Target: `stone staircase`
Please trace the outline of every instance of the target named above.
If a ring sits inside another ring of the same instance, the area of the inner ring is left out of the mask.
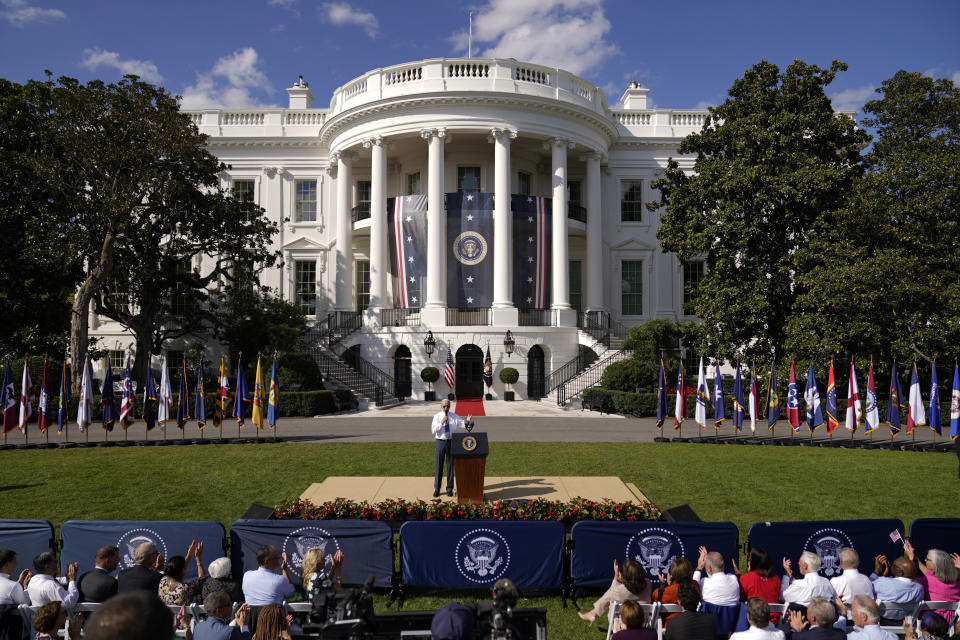
[[[573,400],[581,395],[584,390],[598,384],[604,372],[609,365],[633,357],[633,352],[629,350],[624,350],[611,346],[596,360],[566,380],[557,384],[547,395],[560,406],[565,406]]]

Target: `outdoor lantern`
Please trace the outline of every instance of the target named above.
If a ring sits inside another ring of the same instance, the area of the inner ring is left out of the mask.
[[[424,341],[424,347],[426,352],[431,358],[436,346],[436,342],[431,330],[428,332],[427,336]]]
[[[509,356],[514,352],[515,341],[510,330],[507,330],[503,343],[506,354]]]

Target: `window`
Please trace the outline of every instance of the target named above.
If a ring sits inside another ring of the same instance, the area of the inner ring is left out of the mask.
[[[295,303],[302,313],[306,315],[316,315],[316,261],[301,261],[299,260],[295,262]]]
[[[317,189],[317,184],[316,180],[299,180],[295,182],[296,193],[295,216],[295,222],[316,222]]]
[[[369,203],[371,199],[371,181],[357,181],[357,204],[365,203]]]
[[[421,194],[421,176],[420,172],[416,172],[407,175],[407,195]]]
[[[457,182],[459,191],[476,191],[480,190],[480,167],[458,167]]]
[[[642,315],[642,271],[643,261],[631,261],[623,260],[621,264],[622,311],[622,315]]]
[[[683,297],[684,313],[689,315],[693,314],[688,306],[696,297],[697,293],[696,291],[705,273],[705,265],[704,261],[699,260],[695,261],[688,261],[683,263],[683,287],[684,285]]]
[[[531,174],[524,172],[519,172],[518,174],[517,193],[523,195],[530,195],[531,189]]]
[[[568,206],[582,206],[582,199],[581,180],[569,180],[567,184],[568,190]]]
[[[233,183],[233,197],[237,200],[243,203],[255,203],[255,184],[253,180],[235,180]]]
[[[621,220],[624,222],[640,222],[642,218],[642,181],[636,180],[625,180],[621,182]]]
[[[370,304],[370,264],[368,260],[356,260],[356,310],[361,311],[366,310]]]
[[[171,378],[176,378],[179,382],[180,375],[183,365],[185,352],[182,350],[167,350],[167,365],[170,372]],[[176,389],[173,390],[176,394]]]
[[[114,279],[107,290],[105,303],[111,306],[119,313],[126,313],[130,311],[130,297],[128,293],[125,289],[127,285],[118,280]]]
[[[175,271],[177,278],[175,290],[171,297],[171,314],[178,316],[183,316],[187,315],[191,301],[189,291],[189,284],[185,278],[191,274],[191,267],[189,259],[185,259],[180,261],[176,264]]]
[[[108,364],[111,369],[115,371],[119,369],[122,371],[125,369],[125,364],[126,352],[122,350],[110,350],[108,353]],[[115,378],[117,374],[115,373]],[[122,373],[118,374],[122,375]]]
[[[569,299],[571,306],[579,312],[583,312],[582,301],[582,261],[569,261]]]

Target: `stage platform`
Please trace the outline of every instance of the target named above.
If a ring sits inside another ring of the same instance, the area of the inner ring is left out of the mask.
[[[637,502],[648,501],[643,493],[632,483],[624,483],[620,478],[613,476],[570,477],[564,476],[532,476],[528,477],[486,477],[484,488],[484,499],[488,501],[542,498],[546,500],[565,501],[578,497],[599,501],[607,499],[619,502]],[[315,504],[331,501],[339,497],[357,501],[377,502],[393,498],[401,498],[411,501],[420,500],[433,501],[433,477],[354,477],[332,476],[322,482],[313,484],[302,493],[300,497]],[[455,500],[456,498],[441,493],[442,500]]]

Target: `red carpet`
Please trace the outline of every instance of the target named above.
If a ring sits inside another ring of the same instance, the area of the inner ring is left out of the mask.
[[[476,417],[477,416],[485,416],[482,398],[469,398],[467,399],[457,399],[454,411],[457,415],[464,417],[468,415]]]

